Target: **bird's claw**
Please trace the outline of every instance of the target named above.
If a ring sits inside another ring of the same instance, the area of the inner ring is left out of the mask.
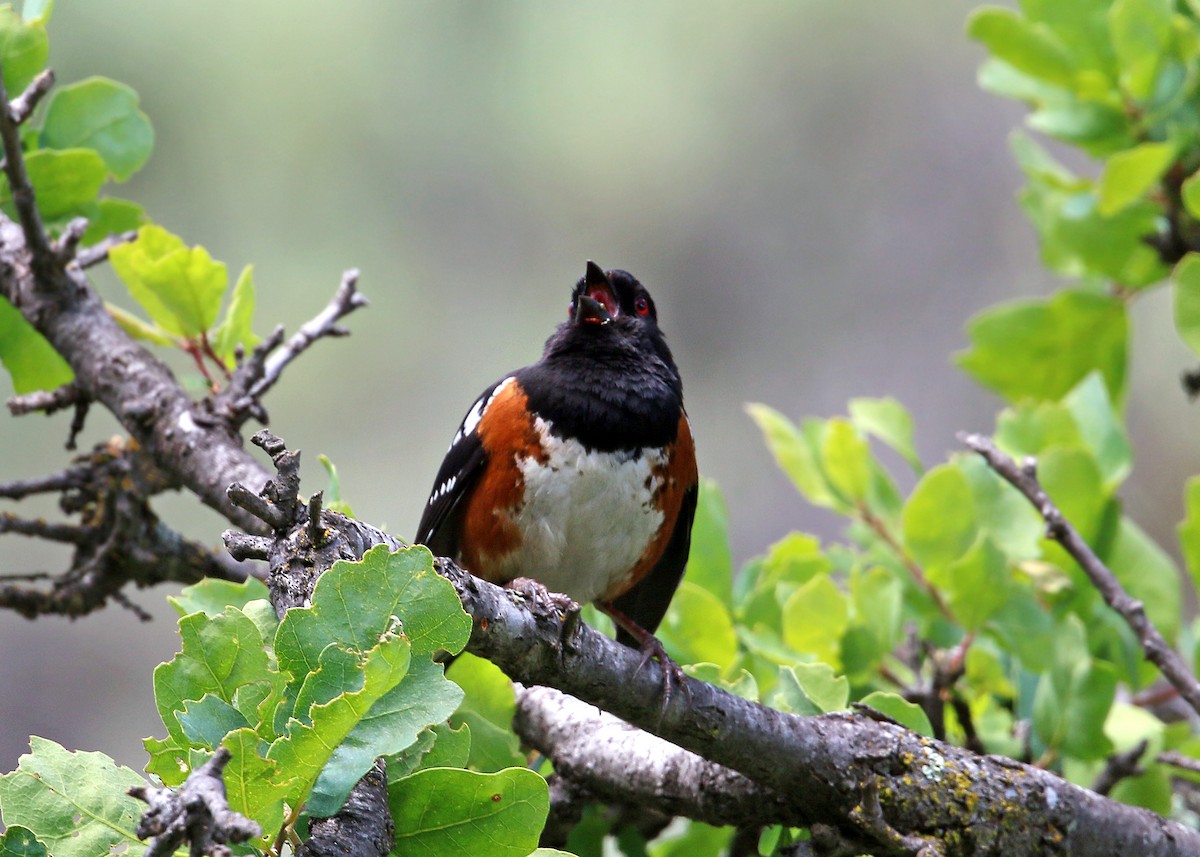
[[[662,699],[658,722],[660,727],[669,707],[672,696],[672,684],[678,685],[690,705],[691,699],[691,691],[687,682],[687,677],[682,668],[667,653],[661,642],[653,634],[647,634],[640,643],[641,660],[634,672],[634,677],[652,660],[658,660],[662,673]]]

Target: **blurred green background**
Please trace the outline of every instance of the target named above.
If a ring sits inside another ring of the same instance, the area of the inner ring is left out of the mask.
[[[316,454],[332,457],[356,514],[408,538],[456,423],[479,391],[502,373],[536,359],[587,259],[632,271],[650,288],[682,372],[703,472],[726,491],[735,558],[742,561],[794,527],[834,538],[839,523],[802,502],[773,464],[742,404],[763,400],[791,416],[840,414],[851,396],[894,394],[916,415],[918,448],[931,464],[957,448],[956,430],[989,430],[999,401],[973,386],[949,362],[968,315],[1004,298],[1048,292],[1034,237],[1012,197],[1021,182],[1005,142],[1021,111],[976,89],[974,72],[983,52],[961,34],[969,5],[938,0],[765,2],[557,3],[431,2],[60,2],[50,23],[51,63],[64,83],[100,73],[134,86],[157,131],[155,155],[142,173],[115,193],[138,200],[157,221],[231,265],[255,264],[260,334],[282,321],[290,331],[324,306],[345,268],[358,266],[371,307],[347,320],[353,337],[321,343],[290,369],[267,401],[274,429],[305,454],[306,491],[325,487]],[[164,733],[151,704],[151,670],[177,649],[173,618],[164,587],[133,596],[159,618],[145,626],[118,606],[75,622],[0,614],[0,770],[12,770],[31,732],[141,768],[140,737]],[[1141,523],[1168,546],[1181,513],[1181,474],[1200,470],[1190,410],[1176,380],[1188,359],[1172,333],[1166,293],[1138,304],[1130,414],[1138,465],[1125,496]],[[63,466],[68,417],[0,418],[0,480],[32,476]],[[0,540],[0,573],[60,569],[65,554],[10,536]],[[214,545],[226,524],[184,496],[156,504],[167,521]],[[95,412],[80,443],[85,448],[119,429]],[[7,510],[53,514],[53,504],[4,504]],[[121,297],[110,275],[100,271],[96,283],[109,297]]]

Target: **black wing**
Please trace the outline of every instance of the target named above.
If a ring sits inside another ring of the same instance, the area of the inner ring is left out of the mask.
[[[439,470],[416,532],[416,543],[424,544],[437,556],[455,557],[458,539],[456,511],[482,471],[487,456],[476,430],[483,413],[500,380],[486,389],[476,400],[461,423]]]
[[[683,576],[689,552],[692,526],[697,503],[698,485],[694,485],[685,493],[673,533],[661,558],[646,576],[628,591],[613,601],[613,606],[651,634],[657,629]],[[637,649],[640,643],[633,636],[618,626],[617,641]]]

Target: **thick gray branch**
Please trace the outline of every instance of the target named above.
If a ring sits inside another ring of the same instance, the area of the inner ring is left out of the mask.
[[[741,776],[713,777],[713,785],[753,783],[766,795],[778,795],[778,821],[834,831],[844,841],[871,843],[871,852],[888,855],[1026,855],[1059,854],[1121,857],[1131,854],[1179,857],[1200,853],[1200,834],[1147,811],[1108,800],[1046,772],[1002,757],[983,756],[856,713],[799,717],[762,706],[687,677],[687,693],[676,693],[664,712],[661,705],[662,675],[655,661],[640,669],[638,653],[559,613],[550,599],[529,599],[476,578],[447,560],[439,560],[439,571],[453,583],[474,623],[468,651],[493,661],[518,683],[557,688]],[[296,523],[271,546],[273,576],[298,578],[294,586],[272,581],[288,600],[310,590],[314,569],[382,542],[397,547],[397,540],[361,522],[324,511],[319,529],[309,526],[305,505],[292,501]],[[596,756],[590,788],[618,790],[628,788],[628,772],[605,767],[608,752]],[[639,768],[644,798],[662,800],[666,811],[679,811],[687,796],[682,790],[662,798],[646,781],[658,775],[644,766]],[[287,482],[295,479],[294,460],[278,454]],[[714,811],[700,802],[691,807],[699,817]],[[321,533],[320,547],[309,544],[311,532]],[[589,764],[575,745],[577,764]],[[614,775],[604,786],[604,770]]]

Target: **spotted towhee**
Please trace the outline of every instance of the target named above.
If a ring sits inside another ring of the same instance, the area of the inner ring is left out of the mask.
[[[668,663],[654,634],[684,573],[697,497],[698,478],[693,439],[683,405],[681,379],[658,323],[654,303],[644,286],[625,270],[605,271],[590,261],[572,293],[568,318],[547,341],[541,360],[493,383],[472,405],[450,445],[419,524],[417,539],[438,555],[451,557],[475,574],[499,585],[528,577],[581,603],[593,602],[615,620],[620,640]]]

